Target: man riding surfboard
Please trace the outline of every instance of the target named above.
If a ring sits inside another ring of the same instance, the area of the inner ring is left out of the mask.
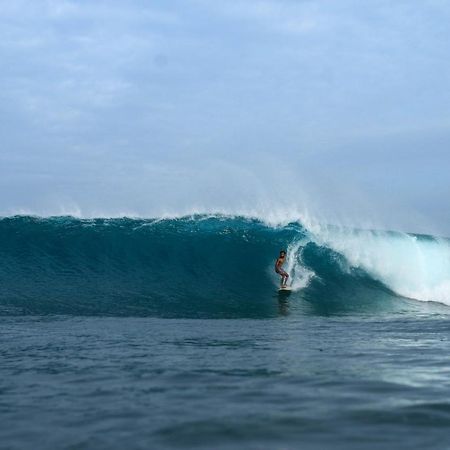
[[[283,270],[282,265],[284,264],[286,257],[286,251],[281,249],[280,254],[275,263],[275,272],[281,276],[281,288],[285,288],[286,286],[287,281],[289,277],[289,274]]]

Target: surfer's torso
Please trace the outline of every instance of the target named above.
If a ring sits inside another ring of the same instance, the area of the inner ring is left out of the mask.
[[[278,257],[275,263],[275,270],[277,273],[281,273],[285,271],[282,268],[283,265],[285,261],[285,257]]]

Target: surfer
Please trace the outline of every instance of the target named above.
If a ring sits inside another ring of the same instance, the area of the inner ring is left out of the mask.
[[[280,250],[280,254],[276,261],[275,266],[275,272],[281,276],[281,286],[282,288],[286,287],[287,279],[288,281],[289,276],[287,272],[283,270],[282,265],[284,264],[286,257],[286,251],[282,250],[281,252]]]

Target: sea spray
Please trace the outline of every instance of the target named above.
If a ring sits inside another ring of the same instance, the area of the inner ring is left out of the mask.
[[[288,245],[287,252],[287,259],[286,270],[290,275],[290,285],[295,292],[308,286],[309,283],[315,274],[314,272],[306,267],[302,258],[302,254],[304,247],[308,241],[307,239],[303,238],[301,239],[295,240]]]

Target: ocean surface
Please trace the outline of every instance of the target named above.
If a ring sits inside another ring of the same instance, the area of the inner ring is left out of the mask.
[[[399,449],[450,449],[450,241],[446,238],[385,231],[354,229],[314,223],[268,224],[253,218],[202,215],[173,219],[78,219],[71,217],[7,217],[0,219],[0,449],[173,449],[181,448],[222,449]],[[279,295],[274,263],[281,248],[289,252],[285,269],[291,274],[292,293]]]

